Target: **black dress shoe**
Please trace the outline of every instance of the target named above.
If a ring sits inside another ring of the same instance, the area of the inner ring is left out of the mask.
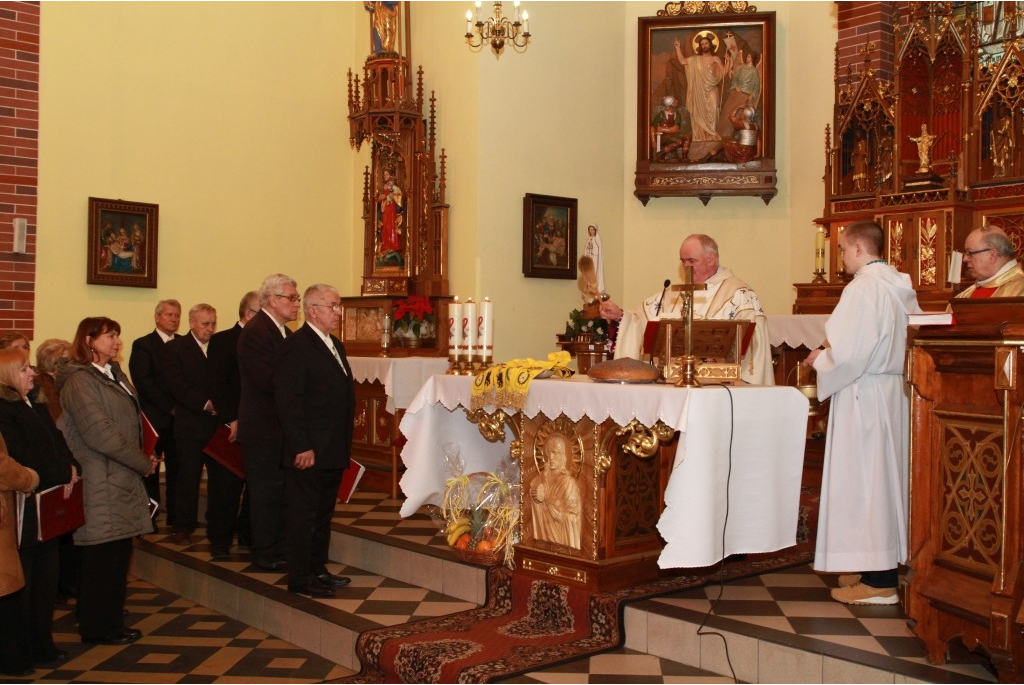
[[[327,586],[322,584],[316,580],[312,580],[306,583],[293,585],[289,583],[288,590],[296,594],[307,595],[314,598],[325,598],[334,596],[333,588]]]
[[[219,546],[212,546],[211,549],[211,561],[221,561],[229,559],[229,552],[227,547]]]
[[[67,661],[69,655],[67,651],[58,649],[54,649],[54,651],[41,655],[35,658],[34,661],[37,665],[53,665],[63,663]]]
[[[5,670],[7,669],[0,670],[0,674],[23,678],[31,676],[35,674],[35,669],[31,667],[21,669]]]
[[[351,582],[350,578],[333,574],[326,571],[316,576],[318,582],[325,586],[334,588],[347,586]]]
[[[254,559],[253,564],[259,568],[270,571],[275,571],[284,568],[285,564],[285,560],[275,559],[256,558],[258,559]]]
[[[141,637],[141,632],[131,629],[123,629],[99,638],[82,636],[82,643],[87,644],[122,645],[133,643]]]

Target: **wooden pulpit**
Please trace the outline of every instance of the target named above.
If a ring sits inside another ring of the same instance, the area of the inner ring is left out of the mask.
[[[912,387],[910,506],[910,551],[906,609],[912,629],[924,642],[932,663],[959,660],[965,648],[988,656],[1004,682],[1021,682],[1024,677],[1024,629],[1022,557],[1024,553],[1024,521],[1021,450],[1024,397],[1024,369],[1021,364],[1024,341],[1024,298],[991,298],[953,302],[956,325],[920,327],[909,348],[908,374]]]

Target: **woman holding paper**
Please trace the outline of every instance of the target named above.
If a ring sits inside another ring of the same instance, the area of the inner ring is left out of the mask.
[[[0,429],[12,458],[39,474],[38,492],[64,485],[69,496],[71,486],[78,481],[78,465],[46,407],[46,397],[42,393],[35,395],[35,402],[30,402],[28,395],[33,390],[35,373],[24,350],[10,347],[0,351]],[[17,596],[14,616],[8,614],[9,606],[0,607],[0,621],[16,623],[18,630],[17,640],[22,663],[12,665],[27,668],[34,664],[61,662],[67,658],[67,652],[57,648],[52,639],[52,619],[59,578],[59,537],[38,542],[39,527],[34,499],[28,498],[24,509],[19,554],[26,586]]]
[[[125,627],[123,612],[133,537],[154,532],[143,478],[156,470],[158,462],[144,453],[142,447],[141,415],[137,393],[115,360],[121,351],[120,324],[106,317],[89,317],[80,322],[72,346],[70,358],[58,366],[57,385],[65,421],[64,431],[69,446],[81,465],[84,490],[85,524],[74,532],[74,540],[79,549],[81,563],[78,605],[79,632],[84,643],[122,645],[139,639],[141,632]]]

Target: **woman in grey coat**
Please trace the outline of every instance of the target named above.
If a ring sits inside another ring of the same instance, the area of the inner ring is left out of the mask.
[[[123,617],[128,571],[133,537],[152,532],[148,498],[142,478],[154,471],[159,463],[143,453],[141,415],[136,391],[115,360],[122,346],[119,323],[105,317],[89,317],[80,323],[71,348],[71,357],[58,367],[57,384],[64,413],[66,442],[81,465],[84,490],[85,524],[74,533],[74,540],[80,551],[81,571],[78,604],[79,633],[83,642],[121,645],[136,641],[142,633],[124,626]]]

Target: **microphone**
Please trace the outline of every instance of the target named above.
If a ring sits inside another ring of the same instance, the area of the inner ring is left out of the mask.
[[[663,289],[660,299],[656,305],[655,311],[655,315],[659,314],[661,310],[666,291],[671,284],[670,279],[665,279]]]

